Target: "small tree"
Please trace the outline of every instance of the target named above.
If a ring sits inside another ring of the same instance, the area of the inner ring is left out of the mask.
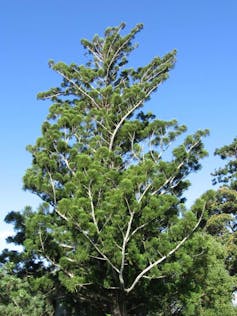
[[[195,212],[185,212],[183,205],[183,193],[190,186],[186,176],[200,168],[200,159],[206,156],[201,138],[208,134],[206,130],[187,136],[180,145],[172,149],[172,143],[187,130],[185,126],[179,126],[175,120],[167,121],[156,119],[155,115],[141,111],[144,104],[164,81],[168,78],[169,70],[174,67],[176,51],[172,51],[163,57],[155,57],[148,65],[134,69],[125,67],[129,53],[134,49],[133,38],[142,29],[142,25],[137,25],[129,34],[122,36],[121,32],[125,25],[106,29],[103,39],[96,34],[92,41],[82,40],[83,45],[89,55],[88,63],[84,65],[57,63],[50,61],[49,66],[63,78],[60,86],[39,94],[39,99],[49,99],[53,102],[47,119],[42,126],[42,136],[38,138],[35,145],[27,147],[33,157],[32,166],[27,171],[24,178],[24,187],[40,197],[43,201],[38,210],[26,218],[26,233],[25,246],[27,251],[35,253],[52,267],[63,285],[77,296],[79,301],[85,301],[93,305],[97,315],[108,313],[114,315],[143,315],[148,313],[154,303],[152,298],[167,286],[169,277],[177,272],[187,256],[175,255],[198,227],[201,221],[205,205],[198,218]],[[170,302],[170,315],[176,309]]]

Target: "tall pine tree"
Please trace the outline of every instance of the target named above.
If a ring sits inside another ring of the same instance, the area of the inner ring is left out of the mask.
[[[146,113],[141,110],[144,104],[166,79],[175,62],[175,50],[162,57],[156,57],[148,64],[135,69],[126,67],[129,53],[135,49],[133,41],[136,34],[143,28],[139,24],[126,35],[121,34],[126,24],[123,23],[117,27],[111,27],[106,30],[103,38],[96,35],[92,41],[82,40],[82,44],[89,55],[88,63],[84,65],[57,63],[50,61],[49,66],[62,77],[62,82],[60,86],[39,94],[39,99],[50,99],[52,102],[47,119],[42,126],[42,135],[33,146],[27,146],[32,156],[32,165],[27,171],[24,177],[24,188],[39,196],[43,201],[38,210],[25,216],[25,245],[27,253],[34,253],[49,266],[64,287],[82,302],[87,302],[92,305],[97,315],[148,315],[149,310],[158,303],[154,303],[155,298],[166,297],[165,290],[170,289],[169,282],[174,282],[173,275],[179,276],[185,267],[190,266],[192,251],[199,251],[198,246],[188,247],[190,253],[180,252],[191,239],[201,222],[205,207],[205,202],[200,208],[200,212],[185,211],[183,204],[185,190],[189,187],[188,175],[200,168],[200,159],[207,156],[201,139],[209,133],[205,130],[188,136],[177,147],[173,146],[179,136],[186,132],[186,126],[179,126],[175,120],[165,121],[158,119],[150,112]],[[180,309],[180,304],[175,302],[175,289],[172,296],[168,300],[167,315],[174,313]]]

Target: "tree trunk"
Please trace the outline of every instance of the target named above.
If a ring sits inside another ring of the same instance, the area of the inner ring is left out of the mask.
[[[111,315],[112,316],[128,316],[127,312],[126,303],[126,302],[123,296],[119,295],[117,295],[113,300],[112,304]]]

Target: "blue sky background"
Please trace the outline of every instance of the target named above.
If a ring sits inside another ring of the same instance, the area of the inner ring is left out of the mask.
[[[36,94],[58,84],[60,78],[49,69],[47,63],[50,58],[56,61],[83,63],[84,59],[80,42],[81,38],[91,38],[95,33],[102,34],[106,27],[116,25],[123,21],[127,22],[127,32],[137,23],[144,22],[144,30],[136,37],[140,47],[131,54],[131,65],[136,66],[146,64],[156,55],[162,55],[175,48],[178,52],[176,68],[170,73],[170,78],[145,106],[160,118],[167,119],[176,118],[180,123],[188,126],[190,134],[199,128],[209,128],[212,134],[204,141],[210,157],[203,161],[203,169],[198,173],[191,177],[192,186],[188,194],[189,204],[202,193],[211,187],[210,173],[221,164],[220,160],[212,156],[215,149],[231,142],[237,134],[237,108],[236,104],[237,94],[237,0],[201,0],[197,1],[183,0],[122,0],[118,1],[104,0],[97,1],[63,0],[9,0],[0,2],[0,68],[1,72],[0,97],[0,136],[1,147],[0,164],[0,190],[1,194],[0,209],[0,248],[4,247],[4,240],[11,230],[11,226],[4,224],[4,217],[10,210],[22,210],[26,204],[36,207],[40,201],[31,194],[22,190],[22,177],[32,158],[25,150],[26,144],[32,144],[40,134],[40,127],[47,114],[49,103],[36,100]]]

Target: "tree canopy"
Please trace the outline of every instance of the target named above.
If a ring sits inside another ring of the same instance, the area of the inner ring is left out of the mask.
[[[223,315],[234,315],[234,309],[231,303],[231,296],[234,288],[233,281],[225,264],[226,246],[211,232],[208,224],[210,200],[202,196],[189,211],[185,206],[185,192],[190,184],[187,176],[201,168],[200,160],[207,155],[202,139],[208,134],[208,130],[200,130],[192,135],[187,135],[186,126],[178,124],[176,120],[165,121],[149,111],[142,109],[151,96],[167,78],[175,63],[176,51],[172,51],[161,57],[155,57],[147,65],[132,69],[128,58],[131,51],[135,50],[134,37],[142,28],[141,23],[123,36],[124,23],[118,26],[106,29],[103,37],[97,35],[91,40],[82,40],[89,61],[84,65],[49,62],[49,67],[61,76],[62,80],[60,85],[38,95],[41,100],[48,99],[52,102],[47,119],[42,125],[42,135],[28,149],[32,156],[32,165],[24,175],[24,188],[43,199],[41,205],[34,211],[27,207],[23,213],[13,213],[7,220],[15,224],[17,235],[9,241],[24,245],[23,253],[18,257],[7,251],[2,256],[2,261],[11,261],[11,255],[18,267],[19,278],[24,266],[26,275],[30,275],[31,266],[33,278],[38,274],[40,281],[44,276],[50,286],[54,283],[53,291],[63,293],[65,300],[71,299],[72,305],[80,304],[82,313],[100,315]]]

